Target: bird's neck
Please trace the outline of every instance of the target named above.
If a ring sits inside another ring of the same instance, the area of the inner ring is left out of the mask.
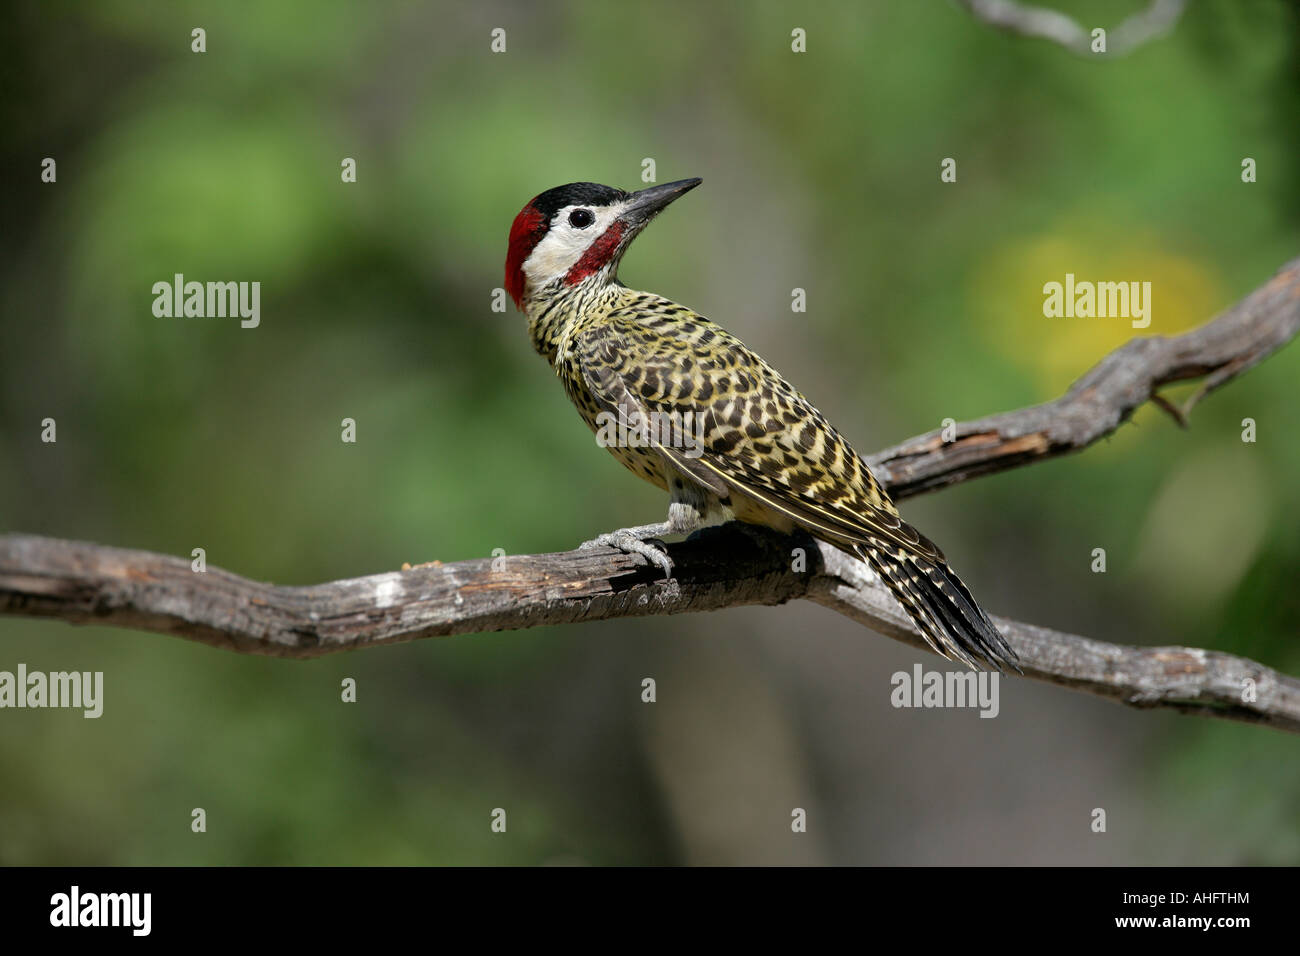
[[[525,299],[524,308],[531,340],[535,349],[553,365],[564,339],[578,331],[582,326],[604,314],[623,288],[616,278],[600,276],[569,286],[558,284],[532,293]]]

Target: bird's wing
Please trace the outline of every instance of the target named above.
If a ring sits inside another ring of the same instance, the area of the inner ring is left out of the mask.
[[[612,415],[703,415],[703,442],[697,458],[672,444],[656,446],[673,465],[725,500],[733,491],[871,564],[938,654],[975,666],[976,659],[1017,668],[1017,657],[934,544],[901,519],[889,498],[861,459],[815,407],[760,358],[724,330],[692,312],[661,299],[648,309],[641,295],[629,306],[575,336],[571,356],[589,400]]]
[[[699,457],[688,457],[682,447],[659,447],[674,465],[720,495],[724,487],[788,517],[793,523],[843,546],[889,542],[936,562],[944,559],[936,547],[902,520],[868,467],[815,407],[757,355],[720,327],[679,306],[676,312],[653,318],[612,313],[607,321],[576,336],[574,351],[588,392],[603,409],[615,414],[619,408],[643,414],[704,414],[704,441]]]

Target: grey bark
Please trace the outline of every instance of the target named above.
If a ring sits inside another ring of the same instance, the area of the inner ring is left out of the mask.
[[[956,0],[977,19],[985,24],[1012,34],[1049,40],[1080,56],[1102,58],[1123,56],[1169,32],[1175,26],[1185,10],[1187,0],[1153,0],[1144,10],[1127,18],[1108,32],[1105,53],[1093,52],[1091,30],[1101,24],[1092,23],[1086,26],[1067,15],[1056,10],[1010,0]]]

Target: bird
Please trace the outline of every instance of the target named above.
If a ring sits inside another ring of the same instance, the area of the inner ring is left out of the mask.
[[[581,544],[583,548],[609,547],[642,556],[671,580],[673,564],[660,539],[734,521],[787,533],[801,530],[866,562],[902,606],[934,653],[972,668],[1019,669],[1018,657],[935,544],[906,522],[868,466],[819,409],[762,358],[720,325],[665,297],[625,286],[618,278],[619,263],[632,242],[661,211],[703,181],[693,177],[631,192],[588,181],[548,188],[527,203],[512,222],[505,263],[505,288],[525,318],[534,349],[549,362],[583,419],[621,464],[670,495],[665,522],[619,529]]]

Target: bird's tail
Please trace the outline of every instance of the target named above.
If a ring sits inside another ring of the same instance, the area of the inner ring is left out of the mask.
[[[1011,667],[1020,672],[1018,655],[1011,648],[936,547],[922,536],[921,541],[935,557],[918,554],[893,542],[877,539],[857,546],[856,553],[874,569],[917,625],[930,647],[944,658],[960,661],[977,670],[980,660],[1001,671]]]

